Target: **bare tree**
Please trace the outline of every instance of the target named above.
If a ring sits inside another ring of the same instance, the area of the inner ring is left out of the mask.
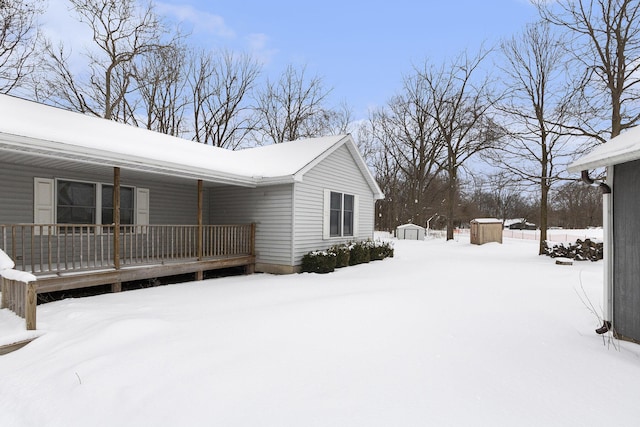
[[[267,80],[266,85],[257,95],[256,113],[257,117],[257,130],[262,141],[267,141],[273,143],[281,143],[285,141],[291,141],[304,137],[318,136],[330,130],[330,116],[322,104],[330,92],[324,89],[322,79],[316,75],[308,79],[306,75],[306,66],[298,70],[289,64],[277,82]]]
[[[509,94],[499,108],[505,115],[509,129],[499,149],[495,150],[491,157],[497,166],[515,175],[521,180],[537,187],[539,198],[540,237],[539,253],[544,255],[544,242],[547,238],[549,198],[549,193],[553,184],[566,177],[564,173],[573,153],[563,126],[568,122],[567,113],[571,108],[571,100],[567,95],[567,83],[569,79],[565,66],[566,60],[563,40],[555,37],[548,23],[540,23],[527,26],[523,33],[503,42],[501,48],[505,60],[504,71]]]
[[[557,224],[565,228],[576,229],[586,228],[590,226],[598,226],[603,224],[603,199],[599,191],[595,191],[590,187],[576,181],[561,184],[552,194],[553,215]]]
[[[460,168],[474,155],[492,146],[498,137],[497,127],[488,115],[495,101],[490,98],[490,83],[488,78],[475,79],[482,61],[487,57],[488,51],[481,49],[477,56],[471,57],[464,53],[451,62],[438,67],[430,66],[426,61],[423,68],[415,70],[418,79],[423,81],[427,91],[430,105],[426,106],[428,112],[435,124],[435,133],[444,146],[443,156],[440,164],[447,176],[448,184],[446,213],[447,227],[447,240],[453,239],[456,208],[458,201],[458,177]]]
[[[194,131],[193,139],[199,142],[225,148],[235,149],[241,144],[247,134],[253,131],[253,124],[248,97],[260,73],[260,66],[248,55],[236,55],[229,51],[223,51],[218,54],[201,52],[194,53],[191,58],[191,68],[189,72],[189,83],[192,94],[192,100]]]
[[[388,102],[387,107],[373,112],[371,120],[375,138],[383,148],[384,155],[392,159],[403,183],[404,201],[396,200],[406,206],[407,214],[403,220],[423,225],[428,218],[427,214],[432,204],[430,186],[436,180],[441,169],[440,163],[444,146],[439,136],[438,124],[429,111],[433,105],[432,94],[425,80],[415,75],[404,78],[402,93],[394,97]],[[400,195],[396,191],[396,199]]]
[[[148,129],[174,136],[180,136],[186,131],[185,112],[188,101],[185,92],[186,76],[184,47],[179,46],[159,50],[153,54],[147,55],[142,63],[135,66],[135,78],[138,83],[138,88],[141,102],[144,107],[143,125]]]
[[[32,71],[36,63],[32,61],[38,35],[38,28],[36,22],[37,15],[42,12],[40,0],[1,0],[0,5],[0,18],[2,25],[0,29],[0,93],[7,93],[22,85],[25,79]]]
[[[521,209],[523,197],[523,186],[518,177],[507,171],[499,171],[495,174],[472,176],[473,189],[468,201],[478,207],[478,215],[498,218],[504,220],[514,218],[521,215]]]
[[[53,88],[52,97],[69,108],[109,119],[130,120],[135,105],[126,106],[127,96],[136,89],[134,77],[134,64],[146,55],[154,53],[171,45],[172,41],[163,41],[168,34],[168,30],[155,13],[152,4],[139,6],[136,0],[69,0],[80,21],[88,26],[92,32],[93,48],[85,53],[88,62],[89,76],[88,81],[79,81],[68,68],[68,57],[63,47],[53,48],[49,42],[46,49],[50,58],[50,68],[53,73],[52,79],[49,83]]]
[[[576,91],[584,105],[574,111],[574,119],[582,119],[574,130],[579,134],[586,135],[602,142],[618,135],[624,130],[635,125],[640,118],[640,50],[640,3],[636,0],[561,0],[554,2],[534,0],[543,19],[569,31],[573,41],[570,47],[575,61],[584,72]]]

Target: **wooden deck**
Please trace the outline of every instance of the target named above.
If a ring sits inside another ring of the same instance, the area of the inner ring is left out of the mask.
[[[255,224],[221,225],[129,225],[117,227],[100,225],[73,224],[55,225],[14,224],[0,226],[0,246],[16,263],[15,269],[32,273],[38,280],[29,284],[15,282],[2,279],[2,308],[8,308],[26,319],[27,329],[36,329],[35,298],[37,294],[105,285],[111,285],[114,292],[120,291],[122,283],[194,273],[194,279],[201,280],[206,271],[235,267],[244,267],[247,273],[253,273],[255,265]]]

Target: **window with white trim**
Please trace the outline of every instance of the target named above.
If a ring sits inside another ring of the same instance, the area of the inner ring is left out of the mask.
[[[133,187],[120,186],[120,224],[134,224],[135,211],[134,207],[135,199],[135,192]],[[102,186],[102,195],[101,224],[113,224],[113,185],[106,185],[106,184]]]
[[[324,238],[343,237],[350,237],[355,235],[357,216],[356,212],[357,206],[357,196],[329,190],[325,190],[325,193]]]
[[[55,222],[59,224],[113,224],[113,185],[70,180],[58,179],[55,186],[55,196],[49,202],[55,204]],[[136,215],[136,188],[127,186],[120,186],[120,224],[134,224]],[[36,178],[36,190],[41,186],[52,180]],[[44,221],[46,215],[36,215],[36,223],[49,222],[54,221]],[[42,204],[35,203],[42,210]],[[36,198],[41,194],[36,191]]]
[[[96,224],[96,193],[97,185],[92,183],[58,180],[57,185],[56,210],[56,223],[71,224]]]

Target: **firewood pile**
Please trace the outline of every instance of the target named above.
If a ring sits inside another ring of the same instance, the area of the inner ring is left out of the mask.
[[[597,261],[603,259],[603,245],[602,241],[589,239],[588,238],[584,240],[577,239],[575,243],[561,243],[549,241],[544,241],[544,248],[546,255],[555,258],[560,257],[572,259],[578,261],[584,261],[588,260],[593,261]]]

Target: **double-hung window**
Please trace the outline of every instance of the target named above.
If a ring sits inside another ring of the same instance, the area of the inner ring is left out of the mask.
[[[113,224],[113,185],[91,182],[64,179],[44,178],[35,177],[34,182],[34,224]],[[149,189],[126,186],[120,186],[120,223],[124,225],[138,224],[145,225],[149,223]]]
[[[120,187],[120,224],[133,224],[135,213],[134,207],[135,193],[134,188],[130,187]],[[113,224],[113,185],[102,185],[101,224]]]
[[[96,193],[97,185],[90,183],[59,180],[57,184],[57,215],[56,222],[64,224],[96,224]]]
[[[357,206],[357,196],[333,191],[325,190],[325,211],[324,238],[343,237],[349,237],[355,235],[357,216],[356,212]]]
[[[113,224],[113,185],[75,181],[57,180],[57,203],[56,208],[58,224]],[[120,190],[120,224],[134,224],[134,208],[135,192],[133,187],[122,186]]]

